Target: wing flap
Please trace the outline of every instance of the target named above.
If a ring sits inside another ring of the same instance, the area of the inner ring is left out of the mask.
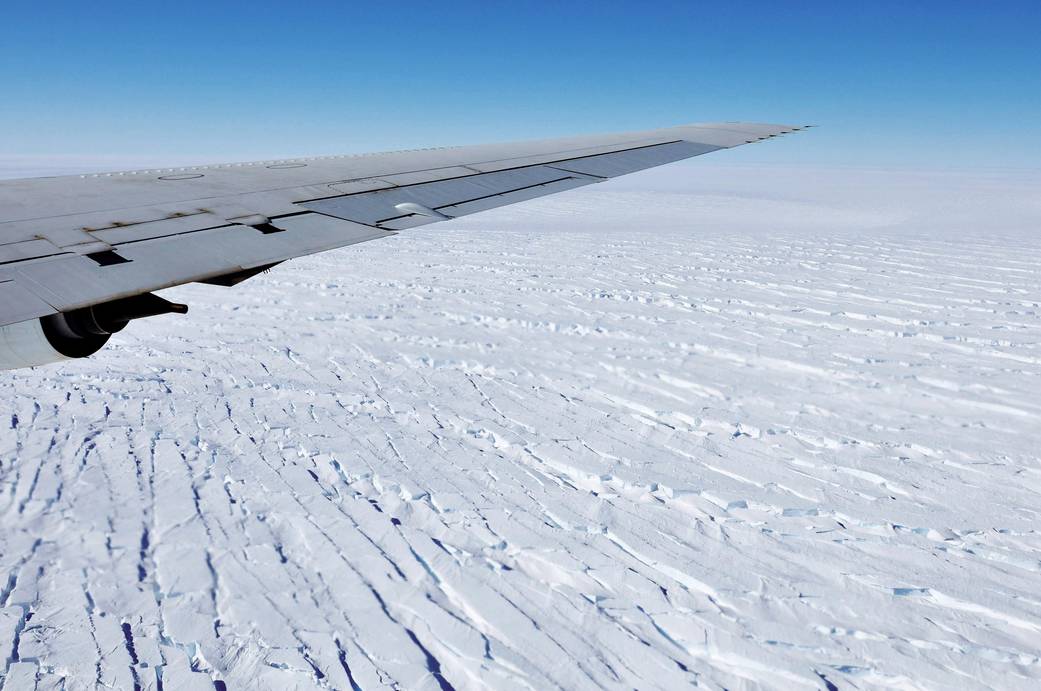
[[[479,211],[591,183],[593,179],[544,166],[536,166],[513,170],[471,175],[447,180],[417,184],[302,203],[302,207],[327,215],[379,228],[400,229]],[[401,205],[414,205],[437,213],[429,216],[401,210]]]
[[[10,323],[32,319],[55,313],[57,310],[29,290],[12,280],[0,281],[0,314],[4,315],[5,323]]]
[[[548,164],[528,166],[410,184],[301,203],[303,207],[320,213],[380,228],[399,230],[444,220],[572,189],[613,177],[703,154],[720,148],[716,146],[680,141],[653,145],[617,152],[564,159]]]
[[[678,141],[615,153],[603,154],[573,159],[551,164],[553,168],[604,178],[616,177],[653,167],[670,163],[719,150],[722,147],[685,141]]]
[[[44,257],[63,253],[63,250],[45,239],[34,239],[0,245],[0,265],[40,257]]]
[[[265,233],[247,226],[232,225],[123,244],[116,248],[120,262],[103,265],[85,256],[70,254],[21,266],[6,266],[0,274],[0,281],[12,278],[53,308],[46,312],[64,311],[195,281],[199,281],[333,248],[390,236],[394,233],[313,213],[303,213],[270,222],[281,232]],[[7,311],[0,311],[4,323],[11,323],[21,318],[9,318]],[[7,302],[2,302],[0,310],[6,309]]]

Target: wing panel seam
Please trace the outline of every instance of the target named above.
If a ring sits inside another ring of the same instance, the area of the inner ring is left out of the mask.
[[[626,153],[681,143],[685,140],[676,140],[602,153],[555,160],[543,163],[537,163],[500,169],[492,171],[485,171],[468,175],[397,185],[387,189],[403,189],[416,186],[448,181],[461,180],[494,173],[501,173],[538,167],[542,166],[551,167],[571,161],[575,161],[602,156]],[[384,190],[361,190],[357,192],[306,199],[295,203],[300,204],[367,194],[375,194]],[[380,180],[382,176],[372,176],[365,178],[356,178],[352,180],[335,182],[326,184],[341,184],[348,182],[367,180]],[[386,177],[407,173],[397,173]],[[574,174],[579,174],[572,171],[564,171]],[[465,167],[463,166],[445,166],[449,167]],[[424,170],[411,172],[428,172]]]

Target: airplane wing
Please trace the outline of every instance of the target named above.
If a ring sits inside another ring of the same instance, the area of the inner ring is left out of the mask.
[[[150,292],[189,282],[232,285],[286,259],[393,235],[403,230],[591,184],[636,171],[784,134],[802,127],[764,124],[718,123],[606,135],[353,156],[336,156],[98,174],[0,181],[0,367],[28,366],[64,357],[89,355],[131,319],[187,308],[164,301]]]

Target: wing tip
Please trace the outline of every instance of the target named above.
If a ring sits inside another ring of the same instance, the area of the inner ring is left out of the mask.
[[[725,131],[735,136],[733,145],[759,142],[779,136],[816,127],[816,124],[803,124],[799,125],[768,123],[730,121],[726,122],[711,122],[693,123],[673,128],[675,130],[687,130],[693,133],[699,131],[703,132],[707,130]]]
[[[796,132],[818,127],[816,124],[792,125],[781,125],[753,123],[724,123],[735,128],[736,131],[742,131],[749,136],[741,143],[746,144],[753,144]],[[753,128],[761,131],[755,131],[749,132],[746,130],[737,129],[742,127],[747,128]]]

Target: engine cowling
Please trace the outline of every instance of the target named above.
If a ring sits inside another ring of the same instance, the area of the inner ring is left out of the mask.
[[[76,357],[84,357],[94,353],[106,344],[109,336],[101,336],[91,339],[74,338],[66,340],[56,334],[56,329],[44,330],[44,318],[20,322],[0,327],[0,368],[7,369],[38,366]]]
[[[187,306],[171,302],[150,293],[140,295],[7,325],[0,327],[0,369],[11,369],[37,366],[74,358],[82,358],[94,354],[107,343],[111,335],[123,329],[131,320],[161,314],[187,312]]]

